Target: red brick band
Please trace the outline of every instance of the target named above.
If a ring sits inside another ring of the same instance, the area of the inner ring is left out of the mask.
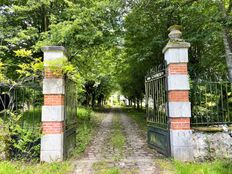
[[[50,95],[51,94],[47,95],[44,95],[44,106],[57,106],[64,105],[64,95],[56,94]]]
[[[187,90],[183,91],[169,91],[168,94],[168,100],[171,102],[189,102],[189,91],[185,91]]]
[[[170,118],[170,129],[175,130],[190,130],[190,118]]]
[[[59,70],[54,71],[47,69],[45,69],[44,73],[44,77],[47,78],[61,78],[62,76],[62,72]]]
[[[186,75],[188,74],[187,63],[183,63],[179,64],[169,64],[168,67],[168,73],[169,75],[173,75],[177,74]]]
[[[64,132],[64,122],[62,121],[60,122],[43,122],[42,125],[42,133],[45,134],[60,134]]]

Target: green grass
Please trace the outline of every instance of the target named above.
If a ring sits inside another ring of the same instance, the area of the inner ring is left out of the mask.
[[[177,172],[175,173],[180,174],[231,174],[232,172],[232,160],[217,160],[212,162],[196,163],[185,163],[177,161],[174,162],[175,167]]]
[[[95,174],[121,174],[120,170],[117,168],[113,168],[109,169],[103,169],[100,171]]]
[[[111,167],[111,168],[109,167],[107,162],[105,161],[101,161],[94,163],[93,166],[95,173],[96,174],[120,174],[122,173],[121,170],[115,167]]]
[[[132,108],[122,108],[122,111],[132,118],[138,125],[140,128],[141,129],[145,131],[147,130],[146,114],[145,110],[139,110]]]
[[[77,110],[77,118],[79,122],[89,121],[92,115],[92,111],[93,113],[92,109],[85,107],[78,107]]]
[[[94,112],[89,108],[79,107],[78,106],[77,113],[77,120],[78,122],[76,140],[77,144],[74,153],[75,156],[78,156],[85,151],[85,150],[91,141],[93,135],[102,119],[104,115],[105,114]]]
[[[35,164],[28,164],[21,162],[10,162],[6,161],[4,162],[0,162],[0,174],[66,174],[72,171],[73,167],[69,162],[57,163],[53,163]]]
[[[113,147],[120,150],[121,151],[122,151],[125,144],[125,138],[123,134],[121,126],[119,117],[114,117],[113,120],[113,132],[111,138],[111,140],[110,140]]]

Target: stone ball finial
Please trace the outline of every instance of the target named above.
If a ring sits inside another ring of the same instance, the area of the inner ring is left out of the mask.
[[[181,41],[184,39],[181,39],[182,35],[182,32],[180,31],[182,28],[182,26],[178,25],[174,25],[170,27],[169,27],[168,31],[170,31],[169,35],[168,35],[170,39],[170,40],[175,41]]]

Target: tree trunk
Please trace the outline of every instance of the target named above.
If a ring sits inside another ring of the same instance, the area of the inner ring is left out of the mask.
[[[90,96],[86,91],[86,106],[89,106],[90,100]]]
[[[223,41],[225,49],[225,53],[226,61],[228,69],[228,74],[230,82],[232,82],[232,52],[231,43],[231,39],[229,35],[229,30],[227,26],[223,24],[222,29]],[[222,0],[220,4],[221,6],[222,13],[224,21],[227,21],[228,19],[228,14],[229,14],[231,10],[232,3],[231,1],[229,7],[226,11],[225,4],[224,0]]]
[[[92,108],[94,108],[95,104],[95,94],[92,94]]]
[[[228,74],[230,82],[232,82],[232,54],[231,49],[229,43],[229,38],[228,33],[226,28],[223,28],[223,39],[225,50],[225,54],[228,71]]]
[[[139,99],[136,99],[137,105],[137,109],[140,109],[140,104]]]

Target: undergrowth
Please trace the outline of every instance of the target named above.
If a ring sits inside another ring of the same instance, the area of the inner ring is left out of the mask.
[[[93,134],[97,128],[101,120],[102,120],[103,114],[97,113],[92,111],[92,109],[83,107],[78,107],[77,112],[77,123],[78,121],[77,128],[76,142],[75,155],[77,156],[84,152],[87,147],[91,141]]]
[[[13,162],[11,161],[2,161],[4,162],[0,162],[0,174],[63,174],[68,173],[72,171],[73,167],[69,162],[55,163],[34,164],[32,163]]]
[[[177,161],[174,162],[175,167],[176,169],[176,173],[179,174],[231,174],[232,172],[232,160],[217,160],[212,162],[194,163],[185,163]]]

